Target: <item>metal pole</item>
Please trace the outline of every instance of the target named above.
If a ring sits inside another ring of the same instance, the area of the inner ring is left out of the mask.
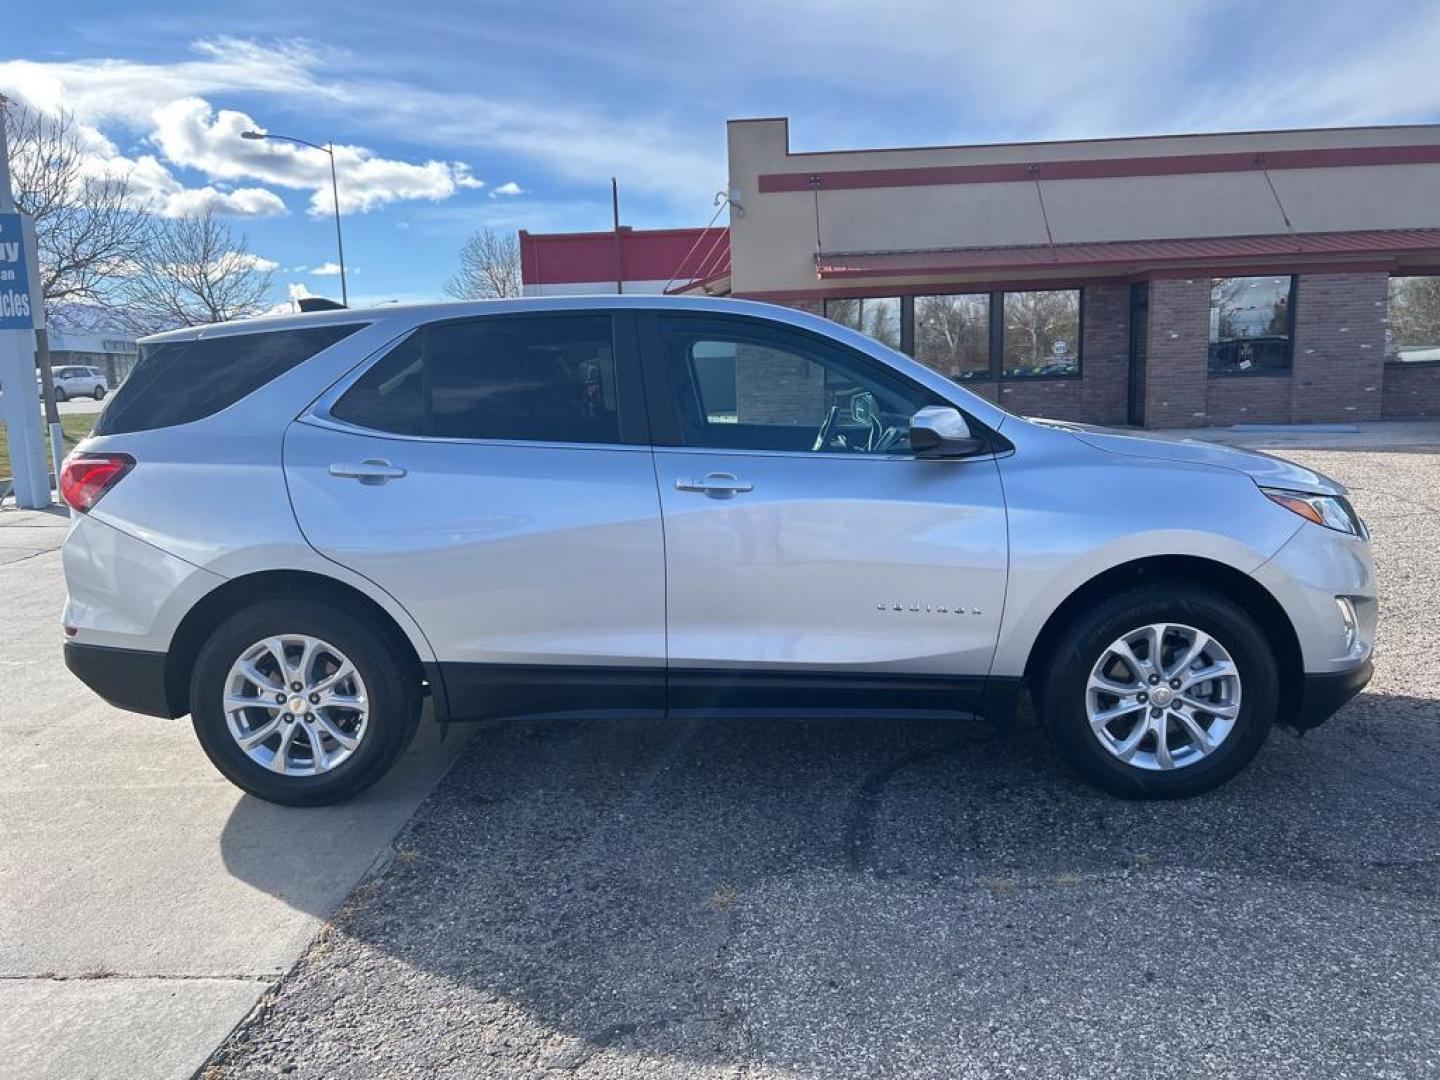
[[[44,409],[50,437],[51,466],[55,484],[58,488],[62,462],[65,456],[64,434],[55,396],[51,353],[48,340],[48,327],[43,324],[35,330],[38,358],[41,377]]]
[[[338,186],[333,143],[327,143],[327,152],[330,157],[330,169],[332,176],[332,197],[334,209],[341,283],[342,289],[342,304],[348,307],[348,292],[347,287],[339,202],[338,197]]]
[[[60,464],[64,456],[63,433],[55,398],[52,362],[48,338],[48,328],[45,324],[42,311],[41,325],[34,331],[36,340],[36,356],[41,377],[42,401],[51,440],[51,466],[57,485],[60,472]],[[7,134],[4,129],[4,111],[10,100],[0,93],[0,172],[5,173],[0,183],[0,212],[14,212],[16,208],[9,178]]]
[[[612,209],[616,282],[616,294],[623,294],[623,265],[620,228],[618,193],[618,184],[616,178],[612,177]]]
[[[33,383],[36,335],[33,330],[0,330],[0,371],[8,385],[0,410],[0,418],[5,418],[17,505],[32,509],[46,508],[51,502],[50,484],[45,472],[38,412]],[[11,186],[6,125],[6,109],[10,100],[0,93],[0,213],[13,214],[17,209]],[[44,326],[44,315],[40,288],[36,271],[34,229],[22,215],[21,220],[33,316]],[[49,378],[47,369],[41,378]]]

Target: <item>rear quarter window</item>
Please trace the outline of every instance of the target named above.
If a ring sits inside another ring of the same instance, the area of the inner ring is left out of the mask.
[[[364,327],[363,323],[229,335],[215,338],[141,345],[137,364],[101,414],[94,430],[96,435],[113,435],[178,425],[202,419],[228,407],[304,361]]]

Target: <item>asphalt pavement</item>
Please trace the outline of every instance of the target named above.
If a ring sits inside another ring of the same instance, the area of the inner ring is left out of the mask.
[[[205,1078],[307,1077],[1413,1077],[1440,1074],[1440,579],[1440,455],[1434,445],[1394,451],[1285,451],[1346,481],[1373,530],[1385,606],[1376,679],[1368,691],[1304,739],[1277,731],[1250,770],[1219,792],[1186,802],[1133,804],[1097,793],[1070,776],[1030,721],[1011,731],[922,720],[486,723],[395,843],[395,857],[346,901],[296,967],[208,1062]]]

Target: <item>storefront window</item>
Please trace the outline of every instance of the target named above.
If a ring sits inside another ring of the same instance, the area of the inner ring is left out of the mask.
[[[1390,277],[1386,335],[1385,358],[1386,362],[1407,363],[1440,361],[1440,276]]]
[[[1080,290],[1047,290],[1040,291],[1006,292],[1003,296],[1004,330],[1003,375],[1008,378],[1021,377],[1078,375],[1080,368]]]
[[[1290,276],[1220,278],[1212,279],[1209,339],[1209,373],[1215,375],[1288,373],[1291,365],[1291,303],[1294,279]]]
[[[989,324],[990,298],[987,293],[920,296],[914,297],[914,354],[916,359],[942,374],[957,380],[988,377],[990,368],[989,345]]]
[[[901,301],[899,297],[865,298],[827,299],[824,308],[826,317],[840,324],[860,332],[898,351],[902,345],[902,334]]]

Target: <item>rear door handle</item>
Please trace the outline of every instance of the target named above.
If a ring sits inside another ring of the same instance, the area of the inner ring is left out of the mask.
[[[676,479],[675,488],[680,491],[703,493],[712,498],[730,498],[736,494],[753,491],[754,487],[753,483],[742,480],[730,473],[714,472],[700,479],[686,478]]]
[[[406,469],[382,459],[368,459],[360,463],[334,463],[329,466],[329,474],[334,477],[358,479],[362,484],[377,485],[406,476]]]

